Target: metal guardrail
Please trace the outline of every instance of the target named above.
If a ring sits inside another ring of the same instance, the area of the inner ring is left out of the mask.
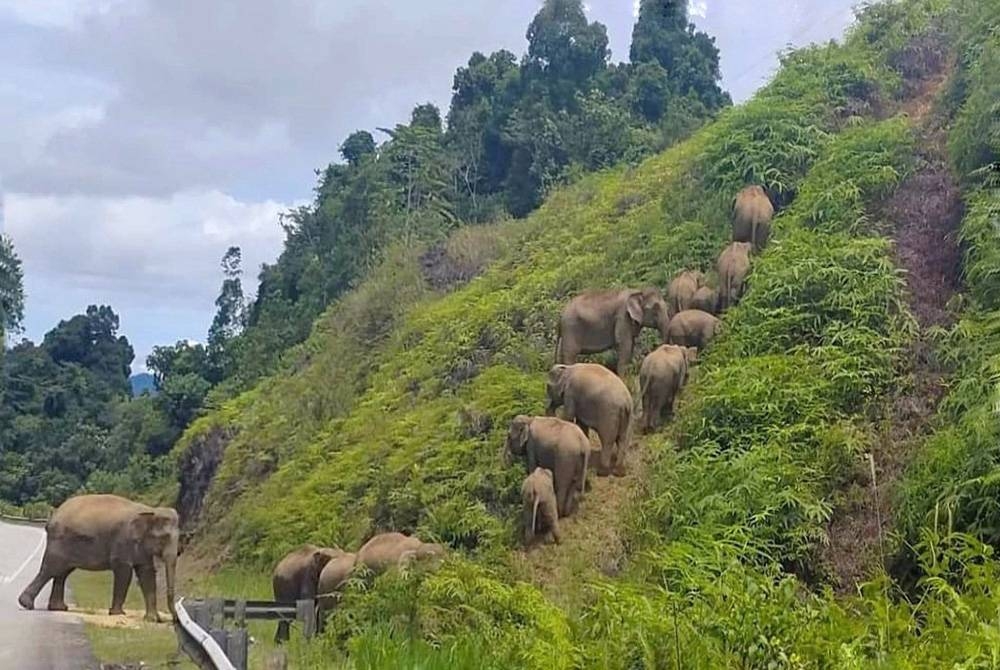
[[[247,670],[249,638],[245,623],[250,620],[297,621],[302,624],[303,634],[307,639],[316,635],[318,623],[316,599],[300,600],[294,604],[269,601],[252,601],[236,599],[222,599],[188,600],[181,598],[176,602],[177,620],[175,627],[181,649],[203,670]],[[227,631],[224,622],[228,619],[235,621],[235,628]]]

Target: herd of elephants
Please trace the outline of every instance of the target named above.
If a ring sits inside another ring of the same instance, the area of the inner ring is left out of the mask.
[[[733,200],[732,241],[717,259],[718,286],[713,288],[700,270],[683,271],[670,282],[666,298],[658,288],[588,291],[573,298],[563,310],[559,319],[555,360],[547,379],[548,408],[545,416],[518,415],[511,422],[504,451],[508,464],[520,459],[528,472],[522,486],[524,543],[528,546],[538,538],[560,542],[559,519],[573,514],[585,489],[591,445],[587,434],[594,430],[601,444],[596,471],[599,476],[624,475],[624,454],[631,442],[633,397],[622,378],[631,362],[636,341],[643,328],[657,328],[663,343],[644,358],[639,369],[642,432],[656,430],[663,418],[672,416],[675,398],[688,377],[689,366],[720,329],[719,315],[738,301],[744,291],[751,255],[766,246],[775,209],[762,186],[745,186]],[[38,574],[19,596],[19,604],[29,611],[42,588],[52,580],[48,610],[65,610],[65,580],[74,569],[112,571],[114,580],[110,614],[121,614],[133,572],[144,595],[147,621],[158,621],[155,560],[164,564],[168,608],[174,616],[176,562],[179,551],[179,518],[174,508],[154,508],[113,495],[82,495],[70,498],[54,511],[46,526],[47,543]],[[375,573],[418,560],[441,558],[445,547],[397,532],[376,534],[355,552],[305,545],[284,557],[274,569],[272,579],[275,601],[283,602],[319,598],[320,609],[329,609],[339,588],[360,565]],[[615,363],[610,366],[575,362],[580,354],[592,354],[615,350]],[[288,639],[288,622],[281,622],[276,638]]]

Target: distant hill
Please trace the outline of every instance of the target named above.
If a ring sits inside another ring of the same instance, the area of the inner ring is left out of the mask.
[[[133,397],[141,396],[143,393],[148,392],[152,395],[156,394],[154,379],[153,375],[149,373],[140,373],[130,376],[130,381]]]

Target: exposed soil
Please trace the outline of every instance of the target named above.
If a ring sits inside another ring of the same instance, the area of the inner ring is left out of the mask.
[[[231,432],[221,428],[213,428],[204,436],[196,438],[180,458],[179,473],[180,486],[176,504],[182,527],[188,531],[193,527],[201,512],[205,498],[224,455],[225,449],[232,438]]]
[[[595,436],[591,436],[592,445],[590,487],[573,516],[560,519],[561,541],[560,545],[539,543],[527,549],[516,552],[513,560],[520,577],[542,588],[550,598],[565,605],[580,593],[573,585],[582,586],[584,577],[598,573],[613,576],[622,570],[626,554],[622,533],[622,518],[633,504],[646,478],[649,452],[641,443],[633,445],[626,457],[626,474],[622,477],[599,477],[592,471],[599,459],[599,443]]]
[[[887,232],[894,241],[894,259],[906,276],[908,307],[919,324],[919,332],[905,354],[906,374],[873,420],[877,431],[873,452],[876,486],[872,483],[867,464],[862,478],[843,491],[828,529],[830,541],[823,554],[840,593],[851,593],[884,563],[882,543],[894,527],[892,502],[895,486],[921,439],[929,432],[931,419],[944,392],[945,369],[940,364],[928,339],[929,328],[950,326],[954,319],[947,305],[960,286],[961,255],[955,234],[963,211],[958,183],[945,164],[944,131],[937,126],[931,112],[936,98],[949,76],[945,67],[912,86],[913,96],[902,107],[920,127],[921,166],[898,187],[893,195],[877,208],[877,214],[890,226]]]

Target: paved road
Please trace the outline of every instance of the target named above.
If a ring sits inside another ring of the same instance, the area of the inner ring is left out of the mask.
[[[44,548],[45,536],[42,528],[0,522],[0,668],[23,670],[91,670],[98,667],[92,656],[81,622],[70,614],[48,612],[44,609],[48,600],[48,586],[37,598],[35,611],[23,611],[17,603],[17,596],[36,574]]]

